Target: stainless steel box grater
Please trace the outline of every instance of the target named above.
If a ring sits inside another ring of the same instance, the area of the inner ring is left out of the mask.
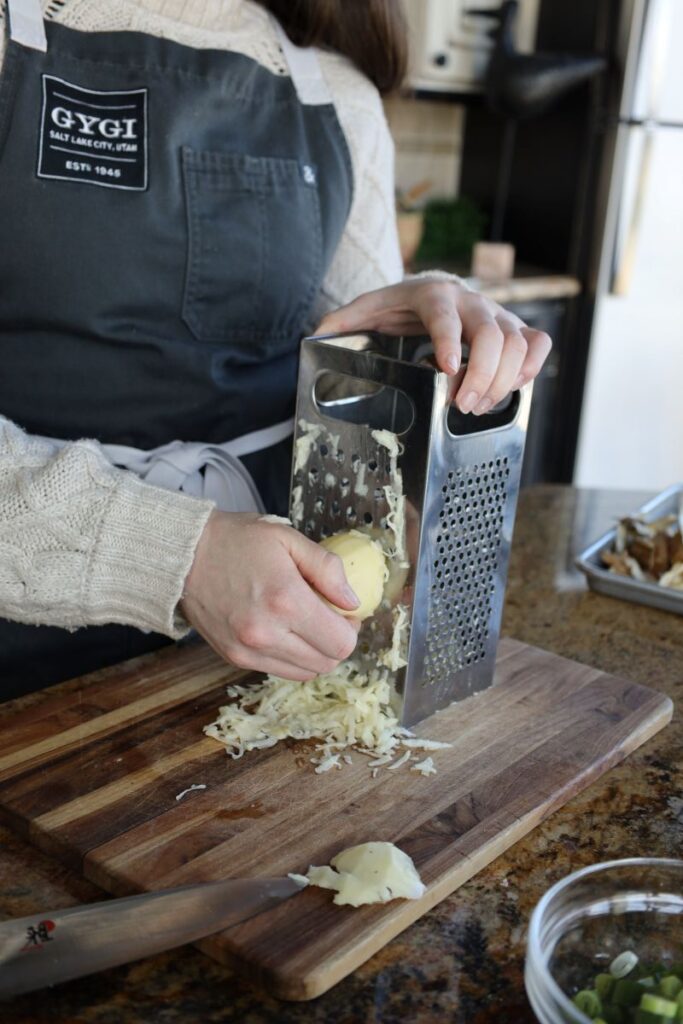
[[[451,402],[462,375],[452,379],[435,368],[428,339],[391,337],[372,333],[309,337],[302,342],[298,387],[291,511],[295,525],[314,541],[353,527],[375,533],[386,530],[391,510],[385,487],[391,484],[390,451],[373,436],[373,430],[386,429],[397,435],[403,449],[398,459],[406,502],[407,573],[394,566],[385,593],[392,596],[361,629],[358,650],[375,665],[377,652],[391,646],[397,603],[406,606],[408,617],[406,666],[395,670],[393,701],[400,723],[409,727],[439,709],[489,687],[492,683],[531,396],[529,385],[483,417],[463,416]]]

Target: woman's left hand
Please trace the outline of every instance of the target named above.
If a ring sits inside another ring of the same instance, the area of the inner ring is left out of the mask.
[[[433,343],[438,367],[451,376],[458,371],[462,359],[461,340],[470,347],[467,370],[457,392],[456,404],[463,413],[483,414],[499,402],[512,390],[516,390],[537,375],[550,351],[553,342],[546,333],[529,327],[518,317],[493,301],[454,282],[426,277],[411,279],[361,295],[350,303],[326,315],[316,329],[316,334],[369,330],[396,335],[429,334]]]

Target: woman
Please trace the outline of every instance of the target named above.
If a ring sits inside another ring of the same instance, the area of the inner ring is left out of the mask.
[[[393,211],[392,149],[378,94],[399,82],[406,43],[397,0],[370,0],[362,5],[341,0],[217,0],[179,5],[173,0],[64,0],[44,22],[37,0],[9,0],[12,38],[3,52],[0,84],[0,428],[0,692],[6,697],[109,664],[183,636],[191,623],[223,656],[241,666],[304,680],[329,669],[353,650],[356,627],[322,603],[315,591],[350,611],[356,603],[337,560],[288,527],[262,521],[257,512],[286,509],[298,342],[306,332],[366,329],[431,333],[440,367],[450,374],[459,368],[461,331],[471,346],[470,364],[456,399],[462,411],[480,413],[539,371],[551,342],[445,274],[402,281]],[[223,482],[222,512],[210,500],[166,488],[182,486],[193,493],[216,472]]]

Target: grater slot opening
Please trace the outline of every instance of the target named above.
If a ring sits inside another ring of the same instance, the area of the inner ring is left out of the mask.
[[[415,417],[414,405],[409,396],[401,389],[329,370],[321,373],[315,380],[313,395],[315,406],[323,419],[343,421],[372,429],[388,430],[400,436],[412,428]]]
[[[463,414],[454,404],[450,404],[447,411],[446,424],[449,434],[454,438],[497,430],[501,430],[511,426],[516,420],[520,407],[520,391],[510,394],[485,414],[476,417],[470,414]]]

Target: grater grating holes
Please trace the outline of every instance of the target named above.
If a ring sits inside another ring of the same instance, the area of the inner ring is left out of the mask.
[[[346,452],[335,437],[331,439],[314,441],[304,469],[297,478],[297,484],[304,475],[308,486],[305,490],[303,532],[312,539],[322,539],[343,529],[376,525],[383,529],[388,528],[387,519],[388,503],[383,487],[390,482],[390,464],[385,449],[374,444],[367,453],[366,471],[371,480],[367,493],[356,492],[355,488],[363,460],[355,441],[349,443]]]
[[[442,506],[438,514],[438,530],[435,540],[435,557],[432,562],[434,572],[431,586],[423,685],[446,688],[454,673],[477,663],[486,656],[498,558],[510,470],[508,457],[501,458],[449,471],[441,488]]]

